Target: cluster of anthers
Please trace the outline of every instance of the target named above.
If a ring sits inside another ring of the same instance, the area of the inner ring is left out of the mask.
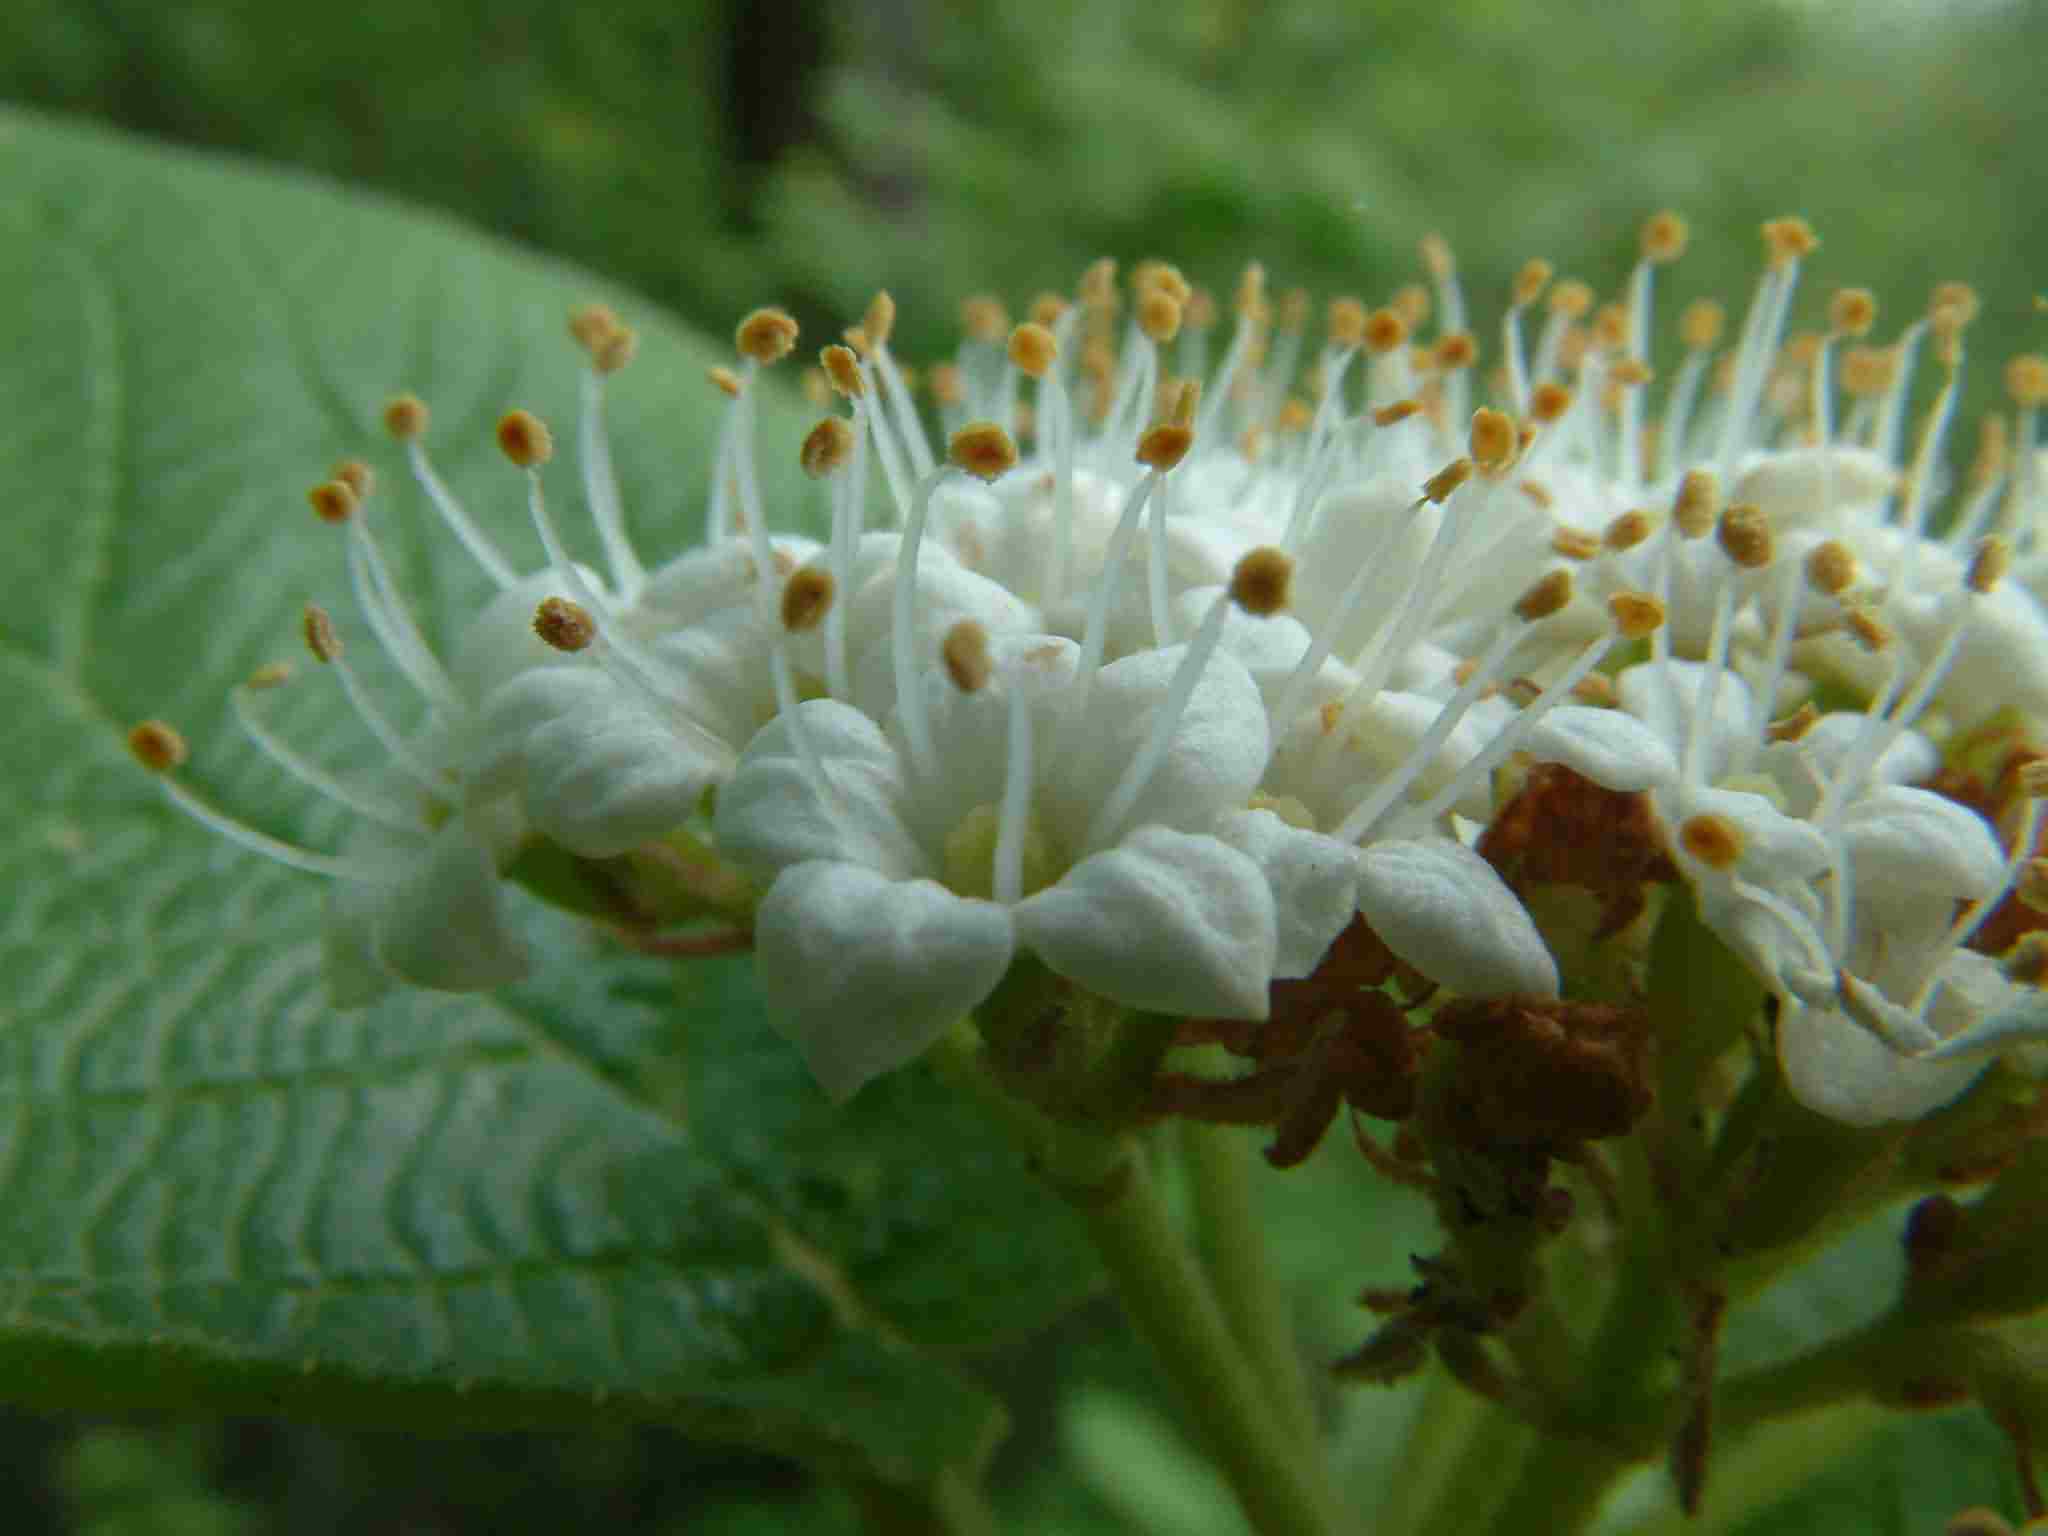
[[[1807,1103],[1855,1122],[1915,1117],[1956,1097],[1990,1056],[2041,1035],[2043,950],[2023,916],[2048,893],[2034,844],[2048,773],[2019,762],[1996,803],[1954,792],[1952,744],[2024,732],[2048,707],[2043,461],[2034,441],[2048,359],[2009,365],[2017,424],[1987,426],[1982,455],[1936,517],[1973,295],[1953,284],[1884,347],[1868,292],[1837,292],[1822,332],[1786,337],[1797,277],[1816,240],[1796,218],[1765,225],[1767,265],[1732,346],[1710,301],[1684,312],[1682,358],[1665,386],[1650,366],[1653,280],[1686,246],[1682,220],[1650,220],[1639,260],[1615,303],[1533,261],[1515,279],[1487,371],[1448,247],[1424,242],[1429,278],[1378,308],[1338,298],[1317,345],[1305,294],[1270,299],[1257,266],[1239,284],[1227,346],[1211,299],[1166,264],[1090,267],[1073,299],[1043,295],[1014,327],[997,300],[971,300],[957,357],[928,371],[940,441],[890,348],[895,306],[883,294],[806,381],[827,414],[800,446],[820,508],[766,506],[755,461],[760,374],[795,350],[796,323],[764,309],[739,325],[701,545],[651,568],[629,541],[602,417],[606,380],[633,357],[633,334],[602,308],[571,319],[588,361],[576,458],[603,568],[577,563],[543,496],[550,432],[523,410],[498,423],[542,554],[525,565],[480,526],[429,460],[426,406],[402,396],[384,414],[425,500],[496,589],[442,657],[430,648],[371,529],[372,472],[350,460],[310,496],[341,539],[362,623],[425,705],[408,728],[357,679],[332,618],[308,607],[304,639],[385,750],[377,776],[343,777],[281,739],[262,707],[287,670],[267,667],[233,696],[242,727],[275,763],[357,817],[339,854],[295,847],[228,817],[178,779],[185,744],[161,721],[136,728],[131,746],[179,806],[247,848],[330,878],[331,988],[347,1004],[395,983],[466,990],[515,981],[528,963],[506,884],[562,898],[564,870],[629,908],[648,870],[695,896],[661,912],[723,915],[732,944],[752,943],[773,1013],[835,1096],[912,1059],[1026,961],[1111,1004],[1193,1020],[1262,1020],[1280,985],[1314,977],[1340,934],[1368,928],[1415,995],[1559,997],[1552,948],[1484,847],[1544,841],[1540,815],[1509,840],[1485,835],[1535,773],[1615,797],[1628,814],[1573,823],[1580,845],[1551,852],[1589,885],[1654,866],[1683,881],[1703,918],[1776,994],[1779,1059]],[[1937,394],[1916,434],[1907,405],[1931,358]]]

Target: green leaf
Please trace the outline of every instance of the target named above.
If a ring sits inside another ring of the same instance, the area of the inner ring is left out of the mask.
[[[650,561],[678,554],[697,529],[720,400],[703,375],[723,355],[577,274],[418,213],[275,175],[0,115],[0,169],[12,194],[0,219],[0,466],[10,582],[0,613],[0,686],[13,736],[1,770],[0,887],[0,1393],[40,1405],[239,1407],[422,1424],[587,1422],[597,1404],[906,1479],[983,1454],[1001,1414],[961,1362],[1090,1290],[1095,1276],[1068,1221],[974,1114],[914,1069],[833,1111],[762,1017],[746,962],[701,962],[672,974],[529,902],[520,909],[538,956],[534,981],[489,997],[402,994],[359,1014],[329,1012],[320,993],[319,883],[227,846],[175,813],[123,751],[122,730],[145,715],[176,721],[194,745],[187,781],[270,832],[332,849],[346,820],[296,791],[227,728],[225,690],[259,664],[291,652],[299,604],[316,597],[349,621],[341,545],[306,513],[302,491],[344,453],[371,459],[383,487],[370,507],[428,635],[442,642],[489,588],[437,525],[376,426],[382,399],[407,387],[431,402],[436,462],[517,564],[539,567],[518,476],[495,455],[489,426],[508,405],[534,408],[571,444],[579,367],[562,319],[573,301],[607,298],[644,332],[640,359],[613,384],[609,414],[630,523]],[[361,764],[372,748],[325,675],[284,690],[278,729],[331,766]],[[794,471],[802,418],[775,396],[762,407],[763,478],[782,527],[815,514]],[[548,483],[582,556],[596,557],[566,447]]]

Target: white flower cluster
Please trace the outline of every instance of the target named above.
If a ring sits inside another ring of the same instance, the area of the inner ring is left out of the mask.
[[[577,457],[606,570],[575,564],[542,496],[547,429],[520,411],[500,423],[500,448],[523,470],[544,562],[525,572],[476,525],[427,459],[424,406],[402,398],[386,414],[428,501],[500,589],[442,661],[425,645],[369,530],[367,472],[351,464],[314,493],[316,511],[342,525],[364,624],[426,701],[426,724],[403,733],[356,682],[328,616],[309,609],[307,642],[334,671],[391,760],[384,784],[345,783],[277,738],[250,690],[236,696],[248,734],[283,767],[361,817],[342,856],[296,849],[233,822],[165,773],[177,802],[249,846],[335,878],[330,929],[336,999],[360,1002],[394,981],[459,990],[516,980],[527,962],[501,908],[501,874],[535,844],[598,862],[688,836],[758,887],[753,936],[767,1001],[828,1092],[842,1096],[919,1053],[990,994],[1022,953],[1102,999],[1177,1016],[1263,1018],[1272,982],[1308,975],[1355,916],[1421,977],[1460,994],[1559,994],[1558,967],[1522,903],[1472,845],[1496,809],[1497,771],[1513,759],[1561,762],[1606,788],[1644,793],[1704,917],[1781,996],[1780,1058],[1805,1101],[1851,1121],[1913,1117],[1956,1096],[1990,1053],[2043,1029],[2033,994],[1966,942],[2031,866],[2033,812],[2005,849],[1982,816],[1921,787],[1942,757],[1920,725],[1969,726],[2002,709],[2048,712],[2048,622],[2024,583],[2000,580],[2015,548],[2028,575],[2043,494],[2025,394],[2017,450],[1976,478],[1945,539],[1928,535],[1969,300],[1949,290],[1879,363],[1832,354],[1870,326],[1866,297],[1840,297],[1791,390],[1782,335],[1808,233],[1794,220],[1767,227],[1770,263],[1717,391],[1707,391],[1717,328],[1696,312],[1654,435],[1645,425],[1652,272],[1683,248],[1682,224],[1653,220],[1625,301],[1594,316],[1583,285],[1557,284],[1533,353],[1522,324],[1550,283],[1541,263],[1523,271],[1501,330],[1502,364],[1475,411],[1477,349],[1447,250],[1425,246],[1436,284],[1377,312],[1341,299],[1312,361],[1303,299],[1270,303],[1255,268],[1239,291],[1231,344],[1209,365],[1210,304],[1168,266],[1141,266],[1125,294],[1105,262],[1014,329],[988,300],[971,307],[959,358],[936,378],[947,444],[935,452],[892,351],[886,295],[821,363],[844,406],[805,440],[803,465],[829,492],[824,540],[777,532],[757,485],[754,408],[761,370],[793,349],[795,324],[775,310],[742,322],[703,545],[650,570],[628,542],[602,421],[604,378],[631,357],[632,337],[607,311],[580,311],[572,328],[591,357]],[[1900,448],[1912,357],[1928,341],[1948,379],[1908,465]],[[174,732],[152,723],[134,744],[160,770],[183,757]],[[1855,688],[1865,707],[1816,716],[1810,693]],[[1833,364],[1857,376],[1837,431]],[[1287,393],[1307,365],[1314,405]]]

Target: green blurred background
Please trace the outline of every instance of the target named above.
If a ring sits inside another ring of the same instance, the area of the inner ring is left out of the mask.
[[[12,0],[0,28],[0,96],[174,141],[266,159],[409,198],[582,263],[715,332],[758,302],[789,304],[814,338],[847,322],[884,285],[900,299],[899,349],[915,359],[950,346],[962,297],[1067,287],[1090,258],[1163,256],[1219,291],[1255,256],[1279,285],[1379,299],[1416,275],[1416,240],[1435,229],[1454,242],[1483,317],[1530,255],[1610,289],[1624,274],[1643,215],[1669,205],[1692,218],[1693,247],[1664,292],[1742,303],[1759,257],[1755,226],[1772,214],[1803,212],[1823,236],[1807,313],[1837,284],[1875,287],[1895,329],[1940,278],[1967,278],[1985,297],[1979,356],[2041,346],[2039,237],[2048,221],[2048,3],[1605,0],[1386,0],[1378,5],[1102,0],[759,0],[615,0],[601,8],[512,0],[363,0],[337,7],[264,0]],[[630,1430],[438,1444],[285,1425],[105,1426],[0,1418],[0,1507],[15,1529],[134,1533],[559,1531],[566,1523],[692,1531],[831,1529],[851,1518],[781,1463]],[[1008,1363],[1026,1390],[1013,1481],[1046,1453],[1051,1387],[1135,1370],[1099,1308],[1065,1330],[1055,1378]],[[1996,368],[1978,367],[1974,395],[1993,398]]]

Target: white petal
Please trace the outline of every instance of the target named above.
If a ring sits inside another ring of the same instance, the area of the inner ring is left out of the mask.
[[[517,675],[536,668],[588,665],[544,643],[534,629],[534,617],[539,604],[548,597],[568,595],[562,579],[551,571],[542,571],[498,592],[460,631],[449,654],[448,671],[462,697],[474,704],[485,700],[493,690]],[[578,566],[586,582],[601,594],[606,588],[597,574]]]
[[[799,705],[803,724],[829,775],[830,789],[820,784],[797,753],[786,718],[777,717],[748,744],[730,781],[718,793],[714,827],[722,855],[760,877],[770,877],[785,867],[816,859],[858,864],[897,879],[924,877],[936,872],[899,814],[909,797],[904,765],[878,725],[859,711],[831,700],[812,700]]]
[[[960,898],[930,880],[898,881],[845,863],[808,862],[783,870],[759,909],[756,931],[758,975],[778,1029],[799,1048],[814,1076],[832,1099],[844,1100],[871,1078],[913,1060],[984,999],[1008,969],[1014,945],[1011,917],[1000,905]]]
[[[1615,680],[1621,707],[1640,719],[1668,744],[1675,755],[1682,753],[1692,723],[1706,666],[1702,663],[1674,659],[1662,665],[1647,663],[1625,669]],[[1750,734],[1752,697],[1748,684],[1730,670],[1722,670],[1705,725],[1708,735],[1704,760],[1704,778],[1711,783],[1724,774],[1735,745]],[[1716,550],[1714,559],[1724,560]]]
[[[1778,1056],[1788,1085],[1798,1101],[1819,1113],[1849,1124],[1867,1126],[1919,1118],[1958,1097],[1987,1065],[1985,1060],[1922,1062],[1903,1057],[1838,1011],[1813,1009],[1788,1000],[1778,1022]]]
[[[417,986],[446,991],[484,990],[523,978],[530,968],[526,948],[504,921],[502,884],[491,857],[458,816],[436,833],[413,867],[395,884],[379,888],[372,925],[374,955],[394,975]]]
[[[1228,655],[1211,656],[1174,728],[1165,757],[1121,824],[1129,828],[1151,823],[1182,828],[1207,827],[1219,815],[1247,804],[1266,765],[1269,738],[1265,710],[1256,685],[1241,664]],[[1085,715],[1038,748],[1057,769],[1038,774],[1040,805],[1060,834],[1079,843],[1098,808],[1146,741],[1186,646],[1136,653],[1102,669],[1094,679]]]
[[[1663,737],[1633,716],[1619,710],[1566,705],[1555,708],[1523,737],[1522,749],[1538,762],[1562,764],[1608,790],[1638,793],[1677,778],[1678,758]]]
[[[1180,1015],[1263,1019],[1266,1015],[1278,944],[1273,900],[1266,878],[1253,859],[1211,836],[1188,834],[1148,825],[1127,836],[1120,845],[1075,864],[1057,883],[1022,902],[1015,910],[1019,942],[1038,953],[1051,969],[1104,997],[1139,1008]]]
[[[1261,809],[1227,815],[1218,823],[1214,834],[1252,859],[1263,870],[1273,897],[1278,941],[1274,975],[1284,980],[1311,974],[1336,936],[1347,926],[1356,907],[1357,864],[1354,850],[1332,838],[1290,826],[1271,811]]]
[[[1482,857],[1452,839],[1377,842],[1361,852],[1358,905],[1368,924],[1396,955],[1430,978],[1468,995],[1522,993],[1556,997],[1560,987],[1555,963],[1522,903]]]
[[[1862,796],[1846,809],[1840,822],[1843,840],[1853,862],[1857,897],[1883,901],[1890,897],[1924,901],[1928,896],[1973,899],[1991,894],[2004,880],[2004,858],[1987,823],[1977,812],[1931,791],[1888,785]]]

